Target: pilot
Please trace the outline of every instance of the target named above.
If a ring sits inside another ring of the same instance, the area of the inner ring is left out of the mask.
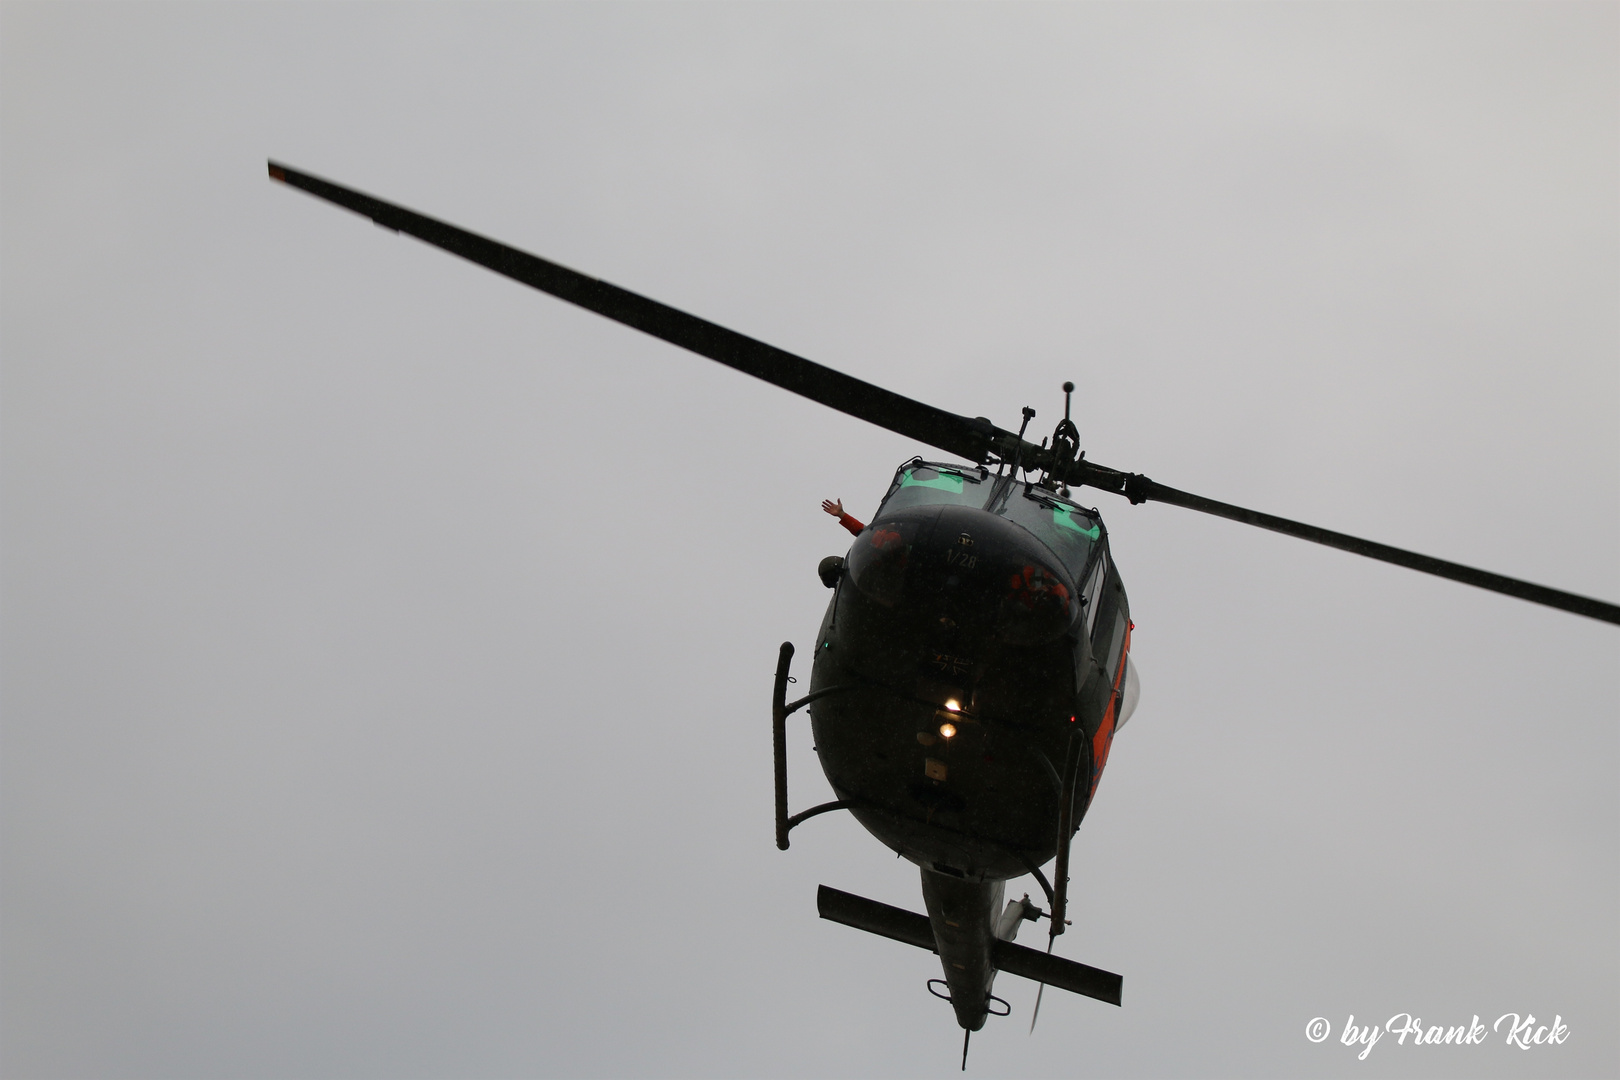
[[[841,500],[836,501],[824,500],[821,507],[825,512],[838,518],[839,523],[852,534],[858,536],[866,527],[863,523],[844,512]]]

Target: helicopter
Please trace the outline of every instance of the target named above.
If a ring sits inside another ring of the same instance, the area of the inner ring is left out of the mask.
[[[1035,413],[1026,407],[1017,432],[918,402],[547,260],[272,161],[270,177],[590,311],[946,453],[958,461],[912,459],[899,466],[871,522],[860,524],[848,553],[823,559],[817,574],[832,594],[816,637],[808,693],[788,702],[794,646],[781,645],[771,694],[776,844],[786,851],[792,828],[822,814],[846,810],[874,837],[918,867],[926,916],[822,886],[817,904],[821,917],[939,954],[943,978],[929,981],[929,990],[949,1003],[964,1034],[963,1065],[972,1032],[1011,1009],[992,992],[997,973],[1014,974],[1115,1005],[1122,1001],[1122,977],[1051,954],[1067,927],[1070,845],[1096,793],[1115,735],[1131,716],[1141,689],[1130,655],[1131,609],[1101,515],[1073,497],[1082,486],[1206,513],[1617,625],[1616,605],[1209,499],[1087,460],[1070,414],[1073,385],[1066,382],[1064,419],[1038,444],[1024,438]],[[837,798],[793,815],[788,813],[786,724],[800,709],[808,712],[818,760]],[[1027,875],[1037,881],[1046,907],[1025,897],[1004,904],[1006,882]],[[1048,921],[1045,952],[1015,943],[1022,922]]]

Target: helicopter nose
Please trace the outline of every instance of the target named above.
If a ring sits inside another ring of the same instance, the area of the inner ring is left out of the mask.
[[[989,633],[1010,644],[1031,645],[1062,635],[1078,615],[1077,591],[1058,559],[1030,534],[1006,519],[974,507],[948,506],[904,509],[873,523],[857,540],[847,561],[853,583],[864,596],[884,607],[977,633]]]

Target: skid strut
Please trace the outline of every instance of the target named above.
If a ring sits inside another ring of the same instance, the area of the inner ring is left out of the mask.
[[[1083,761],[1084,744],[1078,733],[1071,733],[1065,757],[1065,763],[1061,787],[1057,850],[1052,883],[1053,893],[1048,895],[1051,906],[1049,934],[1052,939],[1063,933],[1067,924],[1066,915],[1068,876],[1071,843],[1075,829],[1074,814],[1079,774]]]

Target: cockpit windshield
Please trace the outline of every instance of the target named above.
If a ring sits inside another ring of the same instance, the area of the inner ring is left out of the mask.
[[[982,507],[991,487],[984,482],[984,475],[977,469],[927,464],[914,460],[900,469],[879,513],[879,518],[898,509],[941,504]]]
[[[1002,513],[1038,538],[1059,557],[1075,580],[1079,581],[1093,549],[1101,536],[1101,524],[1085,511],[1055,498],[1040,489],[1027,489],[1021,492],[1016,490],[1007,497]]]
[[[970,466],[928,463],[916,458],[900,468],[874,520],[880,523],[902,510],[942,505],[969,506],[1002,516],[1034,536],[1059,559],[1075,582],[1081,581],[1095,547],[1101,542],[1102,528],[1094,514],[1058,497],[1054,492],[1007,477],[998,477],[983,469]]]

